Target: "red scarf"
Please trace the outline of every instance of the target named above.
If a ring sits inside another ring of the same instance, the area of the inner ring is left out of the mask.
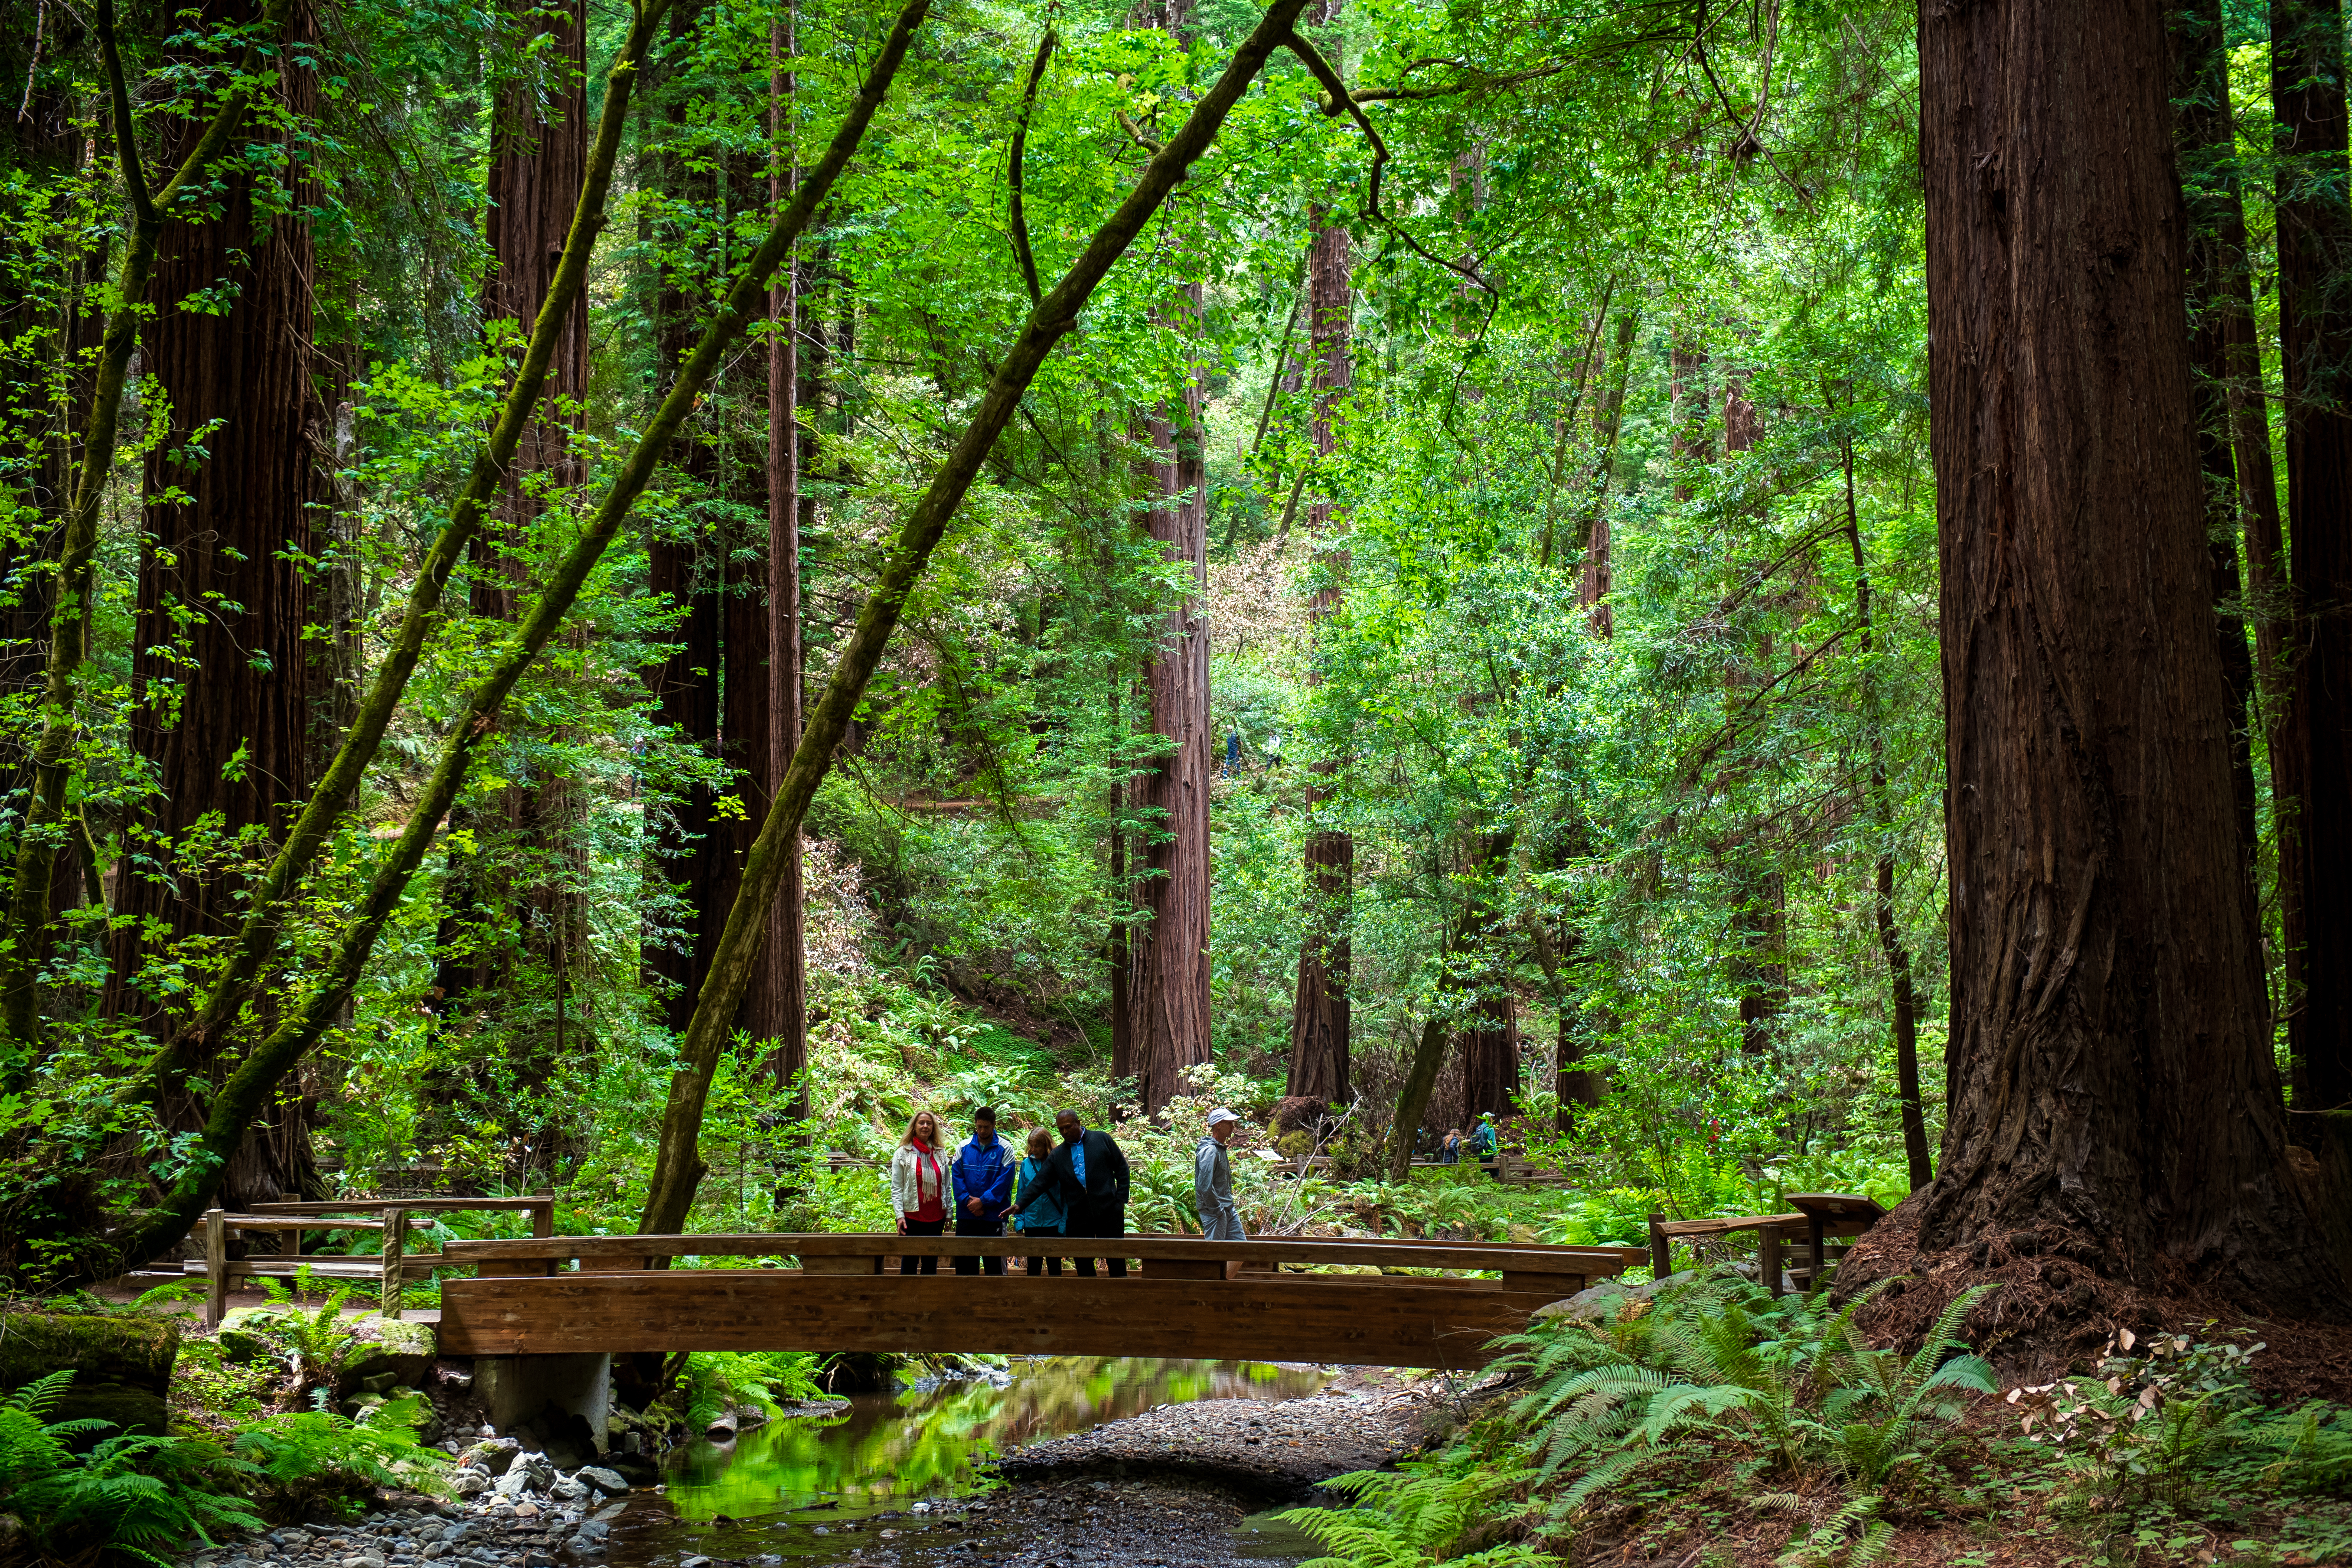
[[[923,1222],[943,1221],[945,1217],[944,1199],[945,1172],[936,1150],[910,1144],[916,1150],[915,1174],[919,1205],[912,1213],[913,1219]],[[927,1170],[929,1177],[929,1190],[927,1194],[925,1180]]]

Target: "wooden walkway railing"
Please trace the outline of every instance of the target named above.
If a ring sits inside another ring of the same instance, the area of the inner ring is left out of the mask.
[[[476,1267],[478,1278],[443,1280],[440,1332],[443,1353],[485,1355],[703,1350],[947,1352],[1293,1361],[1468,1368],[1488,1360],[1487,1341],[1522,1327],[1534,1310],[1643,1260],[1641,1249],[1285,1238],[1219,1243],[1189,1237],[1055,1238],[778,1234],[579,1237],[448,1242],[445,1262]],[[1128,1279],[1038,1273],[899,1275],[899,1258],[1064,1258],[1118,1256],[1139,1266]],[[654,1266],[678,1258],[765,1259],[777,1266],[684,1269]],[[1415,1273],[1311,1273],[1335,1265]]]
[[[552,1234],[552,1195],[512,1197],[278,1202],[256,1204],[254,1213],[234,1214],[213,1208],[194,1227],[205,1245],[205,1258],[183,1263],[184,1274],[203,1276],[206,1283],[205,1325],[217,1328],[234,1279],[252,1278],[291,1279],[305,1271],[320,1280],[375,1283],[383,1313],[397,1315],[407,1279],[425,1276],[447,1261],[444,1252],[410,1253],[406,1249],[413,1219],[461,1212],[520,1212],[527,1215],[537,1238]],[[304,1255],[299,1245],[302,1231],[382,1232],[377,1255]],[[227,1256],[228,1237],[233,1233],[274,1235],[278,1251],[233,1259]]]

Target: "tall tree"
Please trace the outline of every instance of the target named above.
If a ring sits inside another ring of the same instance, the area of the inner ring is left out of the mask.
[[[1351,953],[1349,933],[1355,847],[1350,833],[1328,825],[1328,813],[1337,795],[1338,760],[1318,759],[1307,792],[1307,805],[1314,823],[1305,847],[1307,918],[1294,996],[1286,1093],[1341,1103],[1349,1098]],[[1312,371],[1309,435],[1318,463],[1337,450],[1336,415],[1352,383],[1351,333],[1353,310],[1350,234],[1345,225],[1319,207],[1307,263],[1309,353]],[[1324,493],[1308,507],[1307,526],[1315,540],[1318,580],[1308,606],[1310,616],[1318,621],[1333,614],[1341,603],[1348,552],[1331,542],[1336,519],[1326,477],[1318,485]],[[1337,17],[1336,2],[1326,11],[1327,19]]]
[[[706,502],[688,508],[684,519],[656,533],[649,544],[649,591],[682,609],[671,652],[651,676],[659,721],[681,741],[722,755],[722,682],[728,668],[729,589],[743,585],[730,568],[733,541],[726,535],[724,505],[713,504],[733,480],[714,423],[720,405],[709,403],[679,435],[671,460]],[[700,337],[710,252],[724,250],[719,159],[707,144],[691,72],[709,17],[708,0],[690,0],[669,11],[663,108],[666,128],[659,171],[668,222],[656,311],[656,342],[661,386],[667,393]],[[716,805],[723,792],[704,781],[688,784],[653,839],[652,874],[670,882],[679,905],[679,929],[646,948],[645,969],[664,986],[664,1020],[676,1031],[688,1022],[731,894],[734,845]]]
[[[488,809],[460,808],[478,848],[450,851],[437,984],[445,1008],[462,1007],[469,995],[514,1002],[517,960],[527,953],[551,973],[559,1018],[567,970],[584,947],[586,914],[578,875],[566,874],[573,856],[569,827],[578,813],[568,778],[541,774],[502,789]],[[534,47],[513,52],[524,64],[503,82],[494,99],[485,231],[493,264],[483,306],[486,322],[512,322],[516,342],[526,342],[555,277],[586,169],[588,129],[583,0],[559,0],[530,12]],[[570,446],[572,426],[562,405],[587,390],[587,300],[583,291],[561,321],[540,408],[524,428],[477,555],[470,603],[476,616],[513,621],[529,589],[534,530],[543,508],[537,482],[574,479]],[[494,866],[521,868],[508,887]]]
[[[1211,991],[1209,796],[1213,746],[1209,698],[1209,630],[1206,616],[1206,490],[1200,374],[1189,352],[1181,386],[1149,419],[1154,503],[1148,511],[1149,535],[1171,561],[1183,563],[1190,590],[1165,613],[1141,675],[1149,730],[1163,746],[1129,784],[1131,805],[1143,830],[1133,874],[1133,897],[1142,918],[1132,930],[1127,981],[1130,1050],[1144,1110],[1152,1113],[1181,1090],[1186,1069],[1209,1062]],[[1196,342],[1203,288],[1188,284],[1173,321],[1187,344]]]
[[[2344,1292],[2286,1163],[2284,1110],[2266,1029],[2256,935],[2246,921],[2196,456],[2183,289],[2186,226],[2171,156],[2164,6],[2147,0],[2090,8],[2044,0],[2000,0],[1964,9],[1923,4],[1919,26],[1934,467],[1941,552],[1952,988],[1947,1127],[1937,1180],[1906,1204],[1916,1219],[1865,1238],[1837,1280],[1842,1294],[1986,1242],[1999,1258],[2030,1232],[2055,1274],[2090,1286],[2060,1311],[2087,1316],[2102,1279],[2145,1288],[2192,1279],[2246,1299],[2294,1297],[2340,1313]],[[2056,1342],[2074,1323],[2019,1326]]]
[[[2283,812],[2282,848],[2299,870],[2300,965],[2305,990],[2289,1028],[2304,1132],[2315,1142],[2337,1121],[2318,1113],[2352,1106],[2352,904],[2342,894],[2352,882],[2352,205],[2346,190],[2347,132],[2343,13],[2338,0],[2275,0],[2272,9],[2273,95],[2281,161],[2276,205],[2291,579],[2295,598],[2291,708],[2286,739],[2299,786],[2291,819]],[[2345,1139],[2329,1162],[2337,1183],[2352,1184],[2352,1139]]]
[[[2252,459],[2231,406],[2236,317],[2251,306],[2246,292],[2243,216],[2236,174],[2235,135],[2229,100],[2226,35],[2218,0],[2180,10],[2172,16],[2173,96],[2189,225],[2187,288],[2192,329],[2193,405],[2200,467],[2206,481],[2207,536],[2218,649],[2229,694],[2233,788],[2247,899],[2258,904],[2258,795],[2252,766],[2252,737],[2256,726],[2254,659],[2248,645],[2245,605],[2239,563],[2240,458]],[[2271,473],[2266,428],[2258,462],[2266,483]]]
[[[1463,840],[1470,851],[1464,879],[1466,896],[1456,950],[1475,969],[1475,999],[1461,1037],[1462,1111],[1465,1118],[1508,1115],[1521,1083],[1520,1049],[1514,996],[1502,951],[1506,931],[1500,918],[1501,879],[1507,869],[1514,836],[1507,831],[1465,834]]]
[[[768,742],[753,821],[761,819],[801,736],[803,652],[800,559],[800,460],[797,267],[789,259],[770,286],[767,371],[767,538]],[[785,847],[783,874],[764,952],[746,995],[744,1026],[756,1037],[776,1040],[774,1069],[780,1082],[792,1083],[806,1066],[806,974],[803,843],[796,831]],[[796,177],[794,122],[797,5],[789,0],[771,26],[770,204],[772,219],[787,206]]]
[[[120,921],[107,1003],[116,1016],[163,1028],[170,987],[147,984],[142,968],[188,938],[224,938],[238,929],[243,865],[285,831],[317,774],[327,682],[313,676],[320,647],[305,637],[316,615],[308,563],[319,553],[311,508],[321,497],[313,458],[331,437],[312,385],[312,246],[306,211],[317,200],[300,125],[316,112],[318,82],[306,57],[317,36],[312,9],[299,2],[287,16],[277,92],[288,120],[241,172],[224,171],[221,192],[205,221],[173,225],[161,243],[148,298],[155,314],[144,335],[146,370],[170,409],[170,437],[150,456],[133,668],[136,742],[156,784],[144,821],[136,825],[114,911]],[[239,1205],[299,1190],[312,1174],[300,1094],[289,1092],[231,1157],[221,1185],[227,1201]],[[173,1133],[205,1125],[202,1083],[166,1094],[156,1113]],[[246,0],[213,0],[200,18],[207,29],[253,21],[260,8]],[[167,120],[166,160],[177,162],[203,128],[195,119]],[[192,1078],[208,1083],[226,1064],[213,1057],[189,1064]]]

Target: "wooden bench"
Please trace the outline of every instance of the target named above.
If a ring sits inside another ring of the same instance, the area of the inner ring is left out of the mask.
[[[202,1276],[206,1281],[205,1324],[218,1327],[232,1279],[254,1278],[294,1279],[304,1273],[324,1280],[375,1283],[383,1315],[397,1316],[408,1276],[446,1264],[443,1252],[409,1253],[406,1247],[413,1220],[430,1224],[432,1215],[466,1212],[522,1212],[530,1215],[535,1237],[552,1234],[552,1194],[513,1198],[440,1198],[370,1201],[288,1201],[256,1204],[253,1212],[233,1215],[215,1207],[196,1226],[205,1243],[205,1258],[183,1262],[182,1274]],[[299,1249],[302,1231],[378,1231],[383,1237],[377,1256],[305,1256]],[[278,1252],[232,1259],[227,1255],[227,1237],[233,1232],[275,1234],[279,1239]]]
[[[1859,1194],[1788,1194],[1792,1212],[1759,1215],[1723,1216],[1671,1222],[1661,1213],[1649,1215],[1650,1256],[1654,1277],[1663,1279],[1673,1272],[1673,1243],[1712,1240],[1745,1233],[1756,1234],[1759,1277],[1772,1296],[1783,1294],[1783,1276],[1809,1292],[1826,1281],[1848,1246],[1831,1247],[1832,1238],[1850,1239],[1867,1231],[1886,1211],[1873,1199]],[[1789,1237],[1801,1232],[1806,1239],[1791,1247]]]

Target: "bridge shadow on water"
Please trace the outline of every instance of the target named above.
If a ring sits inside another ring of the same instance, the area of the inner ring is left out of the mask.
[[[1327,1379],[1319,1369],[1246,1363],[1066,1357],[1011,1360],[1008,1384],[967,1377],[890,1394],[856,1394],[843,1414],[773,1421],[724,1443],[698,1441],[674,1452],[664,1468],[664,1493],[637,1492],[612,1527],[612,1568],[654,1568],[705,1557],[721,1564],[874,1564],[979,1563],[1024,1544],[994,1540],[990,1506],[967,1502],[990,1485],[982,1461],[1032,1443],[1076,1433],[1162,1405],[1207,1399],[1287,1400],[1314,1394]],[[1232,1556],[1301,1556],[1312,1550],[1290,1532],[1253,1521],[1229,1542]]]

